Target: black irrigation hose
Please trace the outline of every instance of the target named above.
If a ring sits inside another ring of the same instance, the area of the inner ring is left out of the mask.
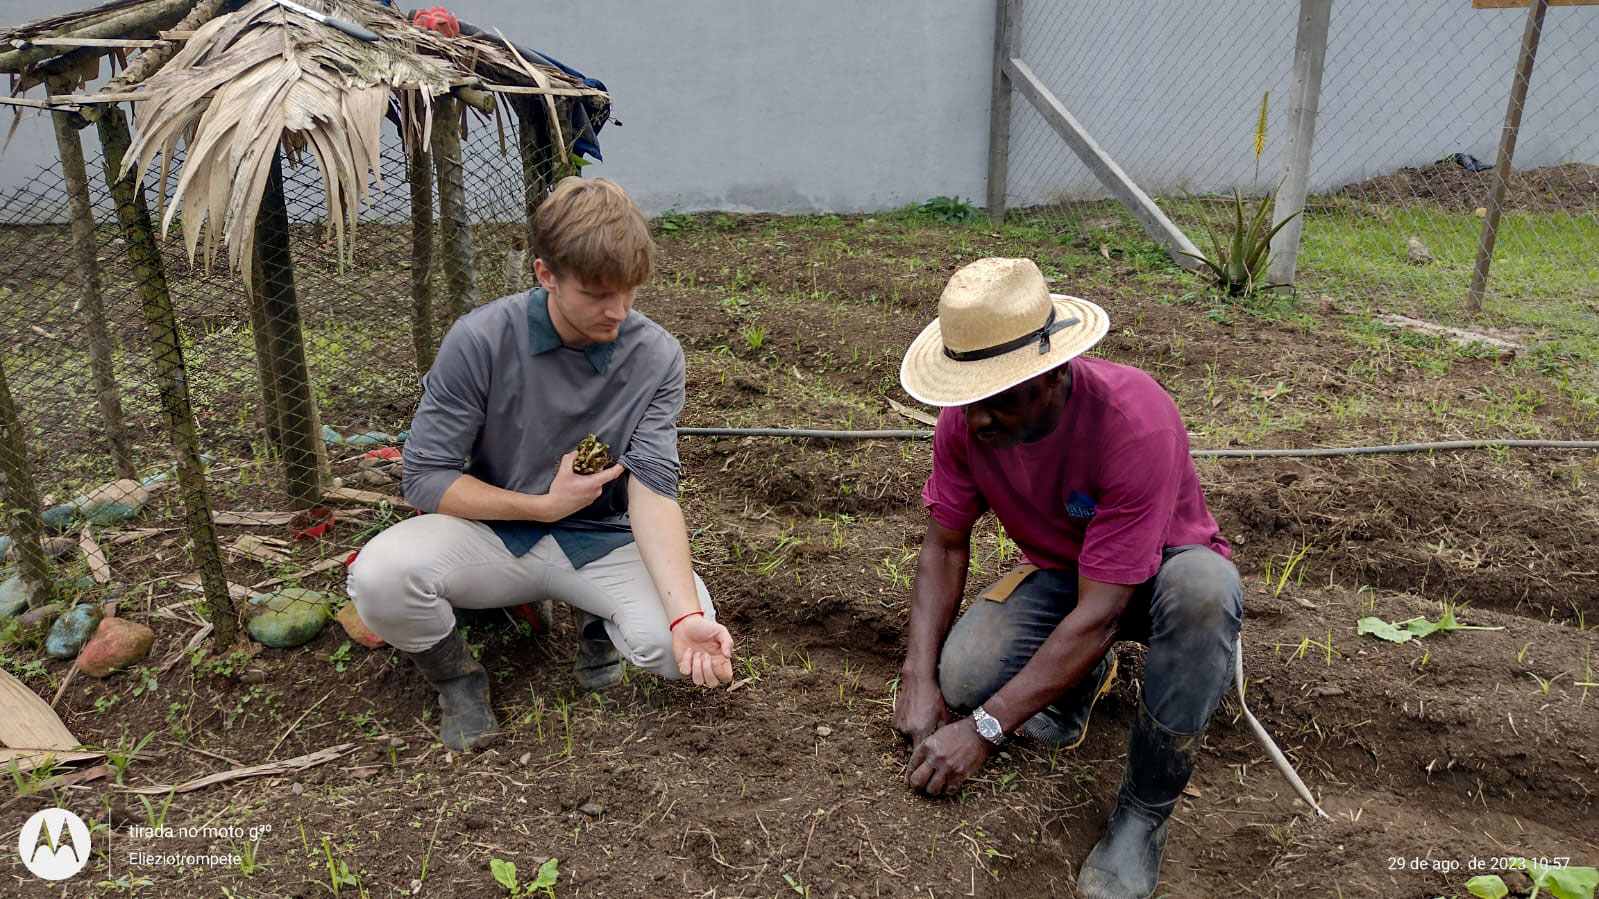
[[[1471,450],[1497,448],[1546,448],[1599,450],[1599,440],[1482,439],[1367,446],[1290,449],[1208,449],[1193,450],[1190,455],[1199,458],[1319,457],[1405,453],[1441,450]],[[702,428],[684,427],[677,430],[681,436],[751,436],[826,439],[868,439],[931,438],[935,432],[929,430],[825,430],[769,428]]]

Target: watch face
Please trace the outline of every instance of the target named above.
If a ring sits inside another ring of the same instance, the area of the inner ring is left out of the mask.
[[[975,716],[975,721],[979,735],[990,741],[996,741],[1001,735],[1001,729],[998,720],[989,715],[984,713]]]

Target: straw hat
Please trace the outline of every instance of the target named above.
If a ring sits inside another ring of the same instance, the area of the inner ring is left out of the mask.
[[[966,265],[952,276],[939,300],[939,316],[913,341],[902,362],[900,377],[904,389],[918,401],[934,406],[966,405],[994,395],[1067,362],[1096,344],[1108,331],[1108,315],[1099,305],[1081,298],[1051,294],[1037,265],[1030,259],[985,258]]]

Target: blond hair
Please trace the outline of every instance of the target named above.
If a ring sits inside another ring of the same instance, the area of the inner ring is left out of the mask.
[[[539,207],[533,222],[534,253],[557,277],[571,275],[590,287],[611,290],[624,290],[640,286],[649,276],[654,262],[655,249],[643,211],[619,185],[605,178],[584,179],[573,176],[562,179]]]

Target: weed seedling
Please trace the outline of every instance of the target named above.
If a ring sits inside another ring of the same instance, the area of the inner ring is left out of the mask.
[[[495,880],[506,890],[510,898],[532,896],[538,891],[543,890],[549,899],[555,899],[554,887],[558,880],[558,858],[550,858],[542,863],[533,880],[525,884],[519,882],[516,863],[494,858],[490,862],[491,872]]]
[[[1413,638],[1425,637],[1437,632],[1462,631],[1468,630],[1487,631],[1503,630],[1504,627],[1470,626],[1459,623],[1455,616],[1456,605],[1445,601],[1443,615],[1437,623],[1420,616],[1395,624],[1376,617],[1361,618],[1357,623],[1357,633],[1361,635],[1371,635],[1390,642],[1403,643]]]

